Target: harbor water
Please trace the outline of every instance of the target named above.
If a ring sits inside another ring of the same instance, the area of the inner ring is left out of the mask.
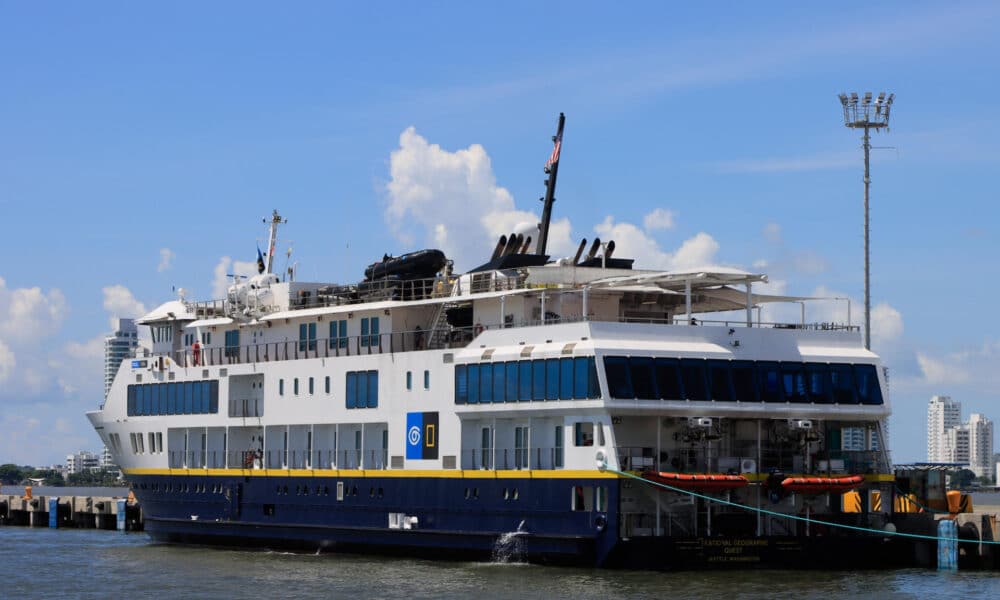
[[[660,573],[535,566],[511,562],[478,563],[438,561],[342,554],[299,554],[258,550],[237,550],[153,544],[143,533],[16,527],[0,527],[0,563],[5,566],[3,597],[102,598],[230,598],[249,593],[262,598],[512,598],[520,599],[587,598],[764,598],[787,597],[814,598],[996,598],[1000,593],[1000,575],[994,572],[940,572],[932,570],[858,571],[824,571],[821,564],[811,571],[737,571]]]

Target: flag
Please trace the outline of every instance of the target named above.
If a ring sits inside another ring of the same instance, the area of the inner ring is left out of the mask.
[[[545,165],[544,170],[546,173],[550,172],[551,166],[558,163],[560,155],[561,145],[561,132],[554,140],[555,143],[554,148],[550,156]]]
[[[265,269],[265,264],[262,252],[258,245],[257,252],[258,252],[257,263],[258,273],[262,274]]]

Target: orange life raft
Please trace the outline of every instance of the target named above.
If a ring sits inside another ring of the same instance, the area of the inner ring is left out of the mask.
[[[710,474],[689,474],[666,472],[657,472],[650,471],[642,473],[642,478],[684,490],[697,491],[726,491],[743,487],[749,485],[749,480],[742,475]]]
[[[783,480],[781,484],[783,489],[789,492],[805,494],[841,493],[859,487],[864,481],[864,477],[860,475],[838,477],[790,477]]]

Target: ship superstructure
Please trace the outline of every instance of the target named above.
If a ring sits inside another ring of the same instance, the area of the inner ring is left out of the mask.
[[[536,244],[526,235],[502,236],[487,263],[458,275],[444,255],[432,249],[380,260],[366,269],[364,281],[348,284],[300,282],[274,273],[276,231],[283,221],[276,211],[269,221],[269,244],[255,277],[235,281],[225,299],[199,303],[182,297],[163,304],[136,322],[151,329],[152,351],[124,360],[102,408],[87,415],[136,489],[150,536],[162,541],[313,548],[428,549],[490,554],[500,539],[514,540],[528,559],[667,567],[733,554],[766,562],[814,547],[818,530],[780,516],[805,514],[880,528],[886,521],[893,487],[882,428],[890,410],[878,356],[864,349],[858,328],[847,323],[761,323],[759,307],[766,302],[807,302],[805,298],[765,296],[754,291],[765,275],[720,267],[673,272],[635,269],[631,260],[613,256],[615,242],[582,244],[575,256],[553,262],[543,251],[553,196],[547,192],[546,211]],[[647,481],[685,482],[694,495],[641,483]],[[694,475],[727,475],[735,484],[702,485]],[[562,118],[549,179],[554,184],[562,136]],[[857,511],[845,504],[845,492],[861,501]],[[851,540],[876,540],[859,533]]]

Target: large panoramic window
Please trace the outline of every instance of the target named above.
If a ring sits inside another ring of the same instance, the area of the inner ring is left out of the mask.
[[[593,399],[601,396],[594,357],[558,358],[478,364],[455,365],[455,404],[474,404],[478,403],[553,400]]]
[[[213,414],[218,412],[218,380],[207,381],[142,384],[135,384],[127,386],[127,416],[137,416],[191,414]]]
[[[366,371],[347,372],[346,379],[345,403],[347,409],[362,408],[378,408],[378,370]]]

